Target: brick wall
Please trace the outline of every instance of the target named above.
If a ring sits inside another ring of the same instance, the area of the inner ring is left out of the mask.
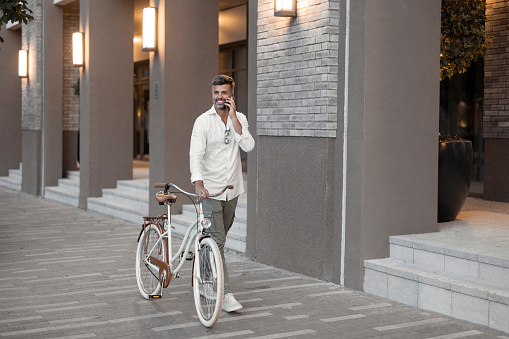
[[[74,87],[79,81],[79,68],[72,65],[72,34],[79,31],[80,14],[79,11],[79,2],[75,2],[63,8],[63,104],[62,108],[63,124],[63,131],[79,131],[79,116],[80,104],[79,95],[76,95]]]
[[[28,49],[29,65],[29,69],[28,78],[21,79],[22,99],[22,130],[41,130],[42,122],[42,0],[28,0],[27,5],[33,12],[34,20],[30,22],[26,25],[22,24],[22,40],[21,49]]]
[[[274,17],[274,0],[259,0],[258,5],[257,70],[258,81],[257,88],[257,131],[258,135],[287,136],[336,137],[337,129],[337,97],[338,63],[339,13],[339,0],[298,0],[297,19]]]
[[[508,0],[487,0],[486,14],[487,18],[486,23],[486,29],[489,36],[493,36],[493,44],[487,51],[485,55],[484,111],[483,132],[484,138],[509,138],[509,5]]]

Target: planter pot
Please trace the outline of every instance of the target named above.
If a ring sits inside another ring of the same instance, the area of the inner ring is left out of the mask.
[[[443,142],[439,143],[439,158],[438,181],[438,222],[444,222],[454,220],[459,213],[468,195],[470,185],[473,159],[473,151],[471,141],[465,141],[463,142]]]

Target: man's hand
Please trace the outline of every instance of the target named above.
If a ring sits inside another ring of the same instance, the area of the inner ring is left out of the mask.
[[[233,97],[228,97],[230,98],[226,99],[225,104],[226,105],[228,109],[228,113],[231,119],[237,119],[236,114],[236,105]]]
[[[198,180],[194,182],[194,183],[196,194],[203,199],[207,199],[209,195],[209,194],[208,190],[204,188],[203,182],[202,180]]]

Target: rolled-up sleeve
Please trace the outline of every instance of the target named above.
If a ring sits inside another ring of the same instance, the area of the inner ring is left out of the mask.
[[[194,124],[191,136],[189,156],[190,162],[191,182],[193,183],[198,180],[203,180],[202,167],[202,161],[205,153],[206,145],[206,127],[204,124],[202,119],[197,119]]]

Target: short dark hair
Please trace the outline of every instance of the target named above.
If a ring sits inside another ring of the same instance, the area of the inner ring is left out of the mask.
[[[232,77],[225,75],[219,75],[215,77],[212,82],[212,85],[222,85],[229,84],[233,93],[235,86],[235,82]]]

